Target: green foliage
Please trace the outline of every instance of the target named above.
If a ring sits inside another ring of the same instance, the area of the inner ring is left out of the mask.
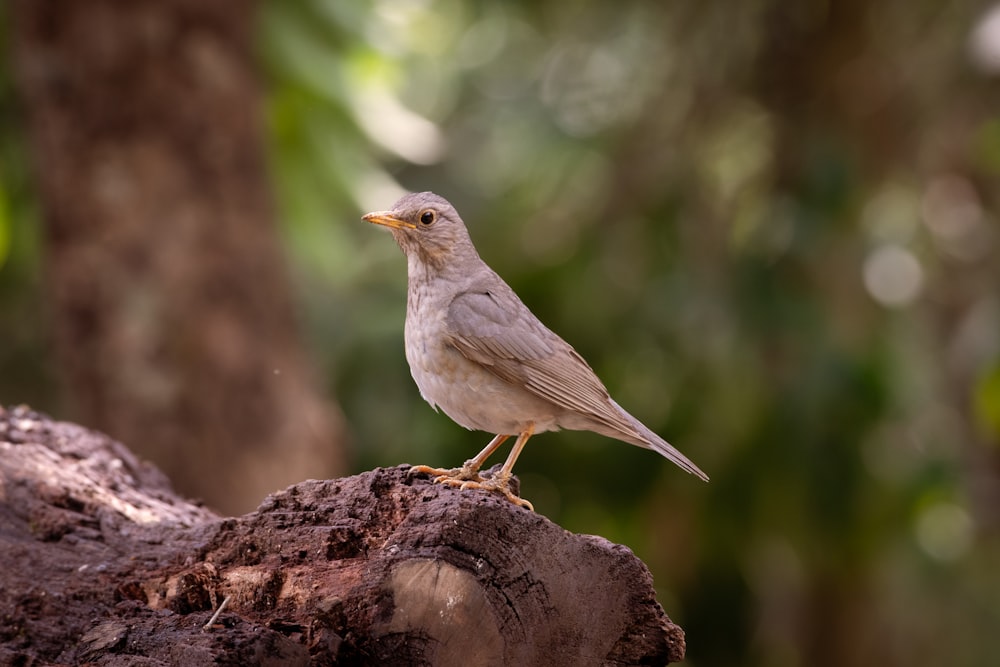
[[[986,370],[976,387],[975,398],[976,410],[983,428],[989,432],[994,439],[1000,438],[1000,363],[996,363],[992,368]]]
[[[39,409],[51,410],[56,407],[54,381],[46,354],[46,340],[40,268],[41,233],[35,199],[30,183],[29,162],[24,144],[23,127],[17,111],[9,58],[0,57],[0,403],[28,403]],[[9,53],[7,5],[0,5],[0,53]]]
[[[7,202],[8,198],[4,190],[0,190],[0,270],[6,261],[10,250],[10,240],[12,224]]]

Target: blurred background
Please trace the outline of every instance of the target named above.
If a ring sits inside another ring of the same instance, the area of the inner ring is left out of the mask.
[[[689,666],[993,665],[1000,652],[1000,117],[1000,6],[986,1],[877,0],[732,2],[375,0],[235,1],[15,0],[0,7],[0,404],[22,403],[112,434],[162,467],[180,490],[230,514],[251,510],[265,494],[293,482],[408,462],[458,466],[491,437],[463,430],[420,400],[403,358],[406,264],[388,234],[358,220],[366,210],[387,208],[405,191],[431,189],[456,203],[481,254],[539,316],[586,357],[620,403],[686,453],[713,478],[705,485],[650,452],[586,433],[545,434],[532,440],[517,465],[525,498],[565,528],[625,543],[650,566],[665,611],[687,631]]]

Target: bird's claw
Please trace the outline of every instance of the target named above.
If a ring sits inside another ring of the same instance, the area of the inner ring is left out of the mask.
[[[534,510],[533,505],[528,501],[518,496],[511,491],[510,486],[510,475],[497,475],[482,481],[474,487],[501,494],[508,500],[516,505],[523,507],[533,512]]]
[[[479,475],[477,471],[465,466],[458,468],[445,469],[432,467],[424,465],[411,466],[407,474],[410,476],[423,474],[432,476],[435,483],[440,483],[452,486],[459,486],[466,482],[480,482],[484,479]]]
[[[425,474],[433,476],[433,482],[451,487],[456,487],[461,490],[480,489],[501,494],[511,502],[534,512],[533,505],[528,501],[519,497],[510,490],[509,484],[510,480],[509,476],[493,476],[486,478],[481,477],[477,472],[465,466],[460,468],[446,469],[434,468],[423,465],[410,467],[408,475]]]

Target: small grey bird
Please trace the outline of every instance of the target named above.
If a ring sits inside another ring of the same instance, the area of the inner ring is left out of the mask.
[[[500,493],[518,505],[532,508],[530,503],[513,494],[509,486],[513,465],[528,439],[535,433],[561,429],[592,431],[660,453],[686,471],[708,482],[708,477],[695,464],[619,406],[584,359],[565,341],[542,324],[498,275],[479,256],[457,211],[447,200],[429,191],[405,195],[389,210],[364,214],[365,221],[388,227],[408,260],[408,294],[405,327],[405,355],[423,399],[465,428],[497,434],[483,450],[460,468],[448,469],[414,466],[410,473],[435,475],[435,482],[466,488],[480,488]],[[518,437],[500,472],[486,479],[478,472],[488,457],[512,434]]]

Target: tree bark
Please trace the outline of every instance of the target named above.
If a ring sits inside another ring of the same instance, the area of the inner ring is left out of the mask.
[[[684,635],[657,604],[649,571],[628,549],[598,537],[571,534],[540,516],[487,492],[463,491],[408,478],[406,465],[337,480],[304,482],[267,497],[259,509],[239,518],[224,518],[175,496],[162,474],[107,437],[72,424],[54,422],[23,407],[0,412],[0,664],[198,665],[658,665],[683,659]],[[202,628],[226,599],[229,603],[208,628]]]
[[[261,93],[253,62],[254,3],[247,0],[18,0],[12,4],[14,59],[19,90],[29,130],[45,222],[47,282],[56,357],[65,378],[73,414],[82,421],[142,447],[141,453],[163,467],[181,490],[228,512],[246,512],[268,491],[309,476],[327,476],[343,469],[341,420],[336,409],[321,396],[300,344],[286,271],[276,231],[262,143]]]

